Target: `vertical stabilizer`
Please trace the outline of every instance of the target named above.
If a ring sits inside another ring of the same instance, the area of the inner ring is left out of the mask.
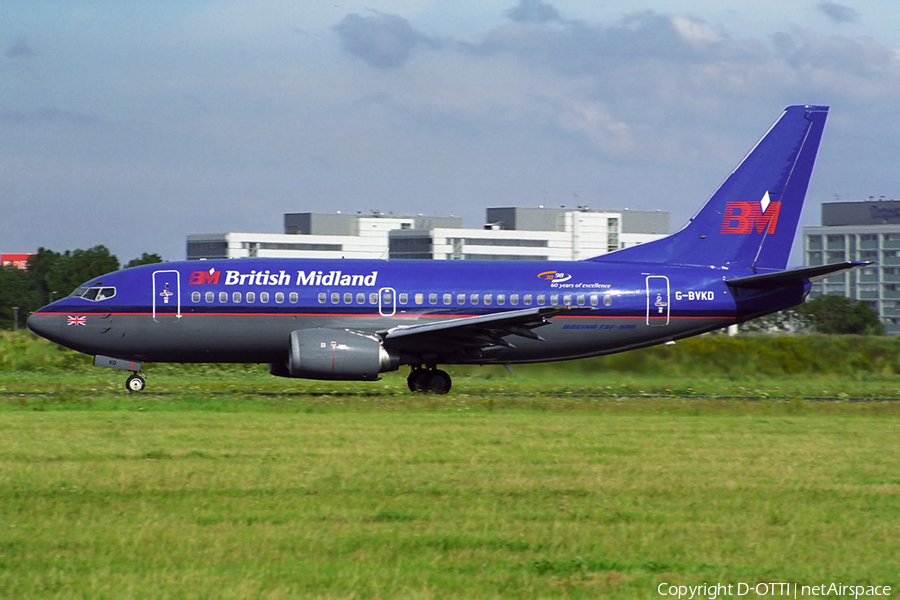
[[[674,234],[659,240],[590,259],[597,262],[614,261],[714,266],[768,271],[785,269],[789,257],[828,111],[828,106],[789,106],[777,121],[686,226]]]

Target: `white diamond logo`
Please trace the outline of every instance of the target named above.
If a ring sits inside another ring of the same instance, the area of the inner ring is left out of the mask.
[[[768,190],[763,197],[760,202],[761,209],[763,214],[765,213],[771,202]]]

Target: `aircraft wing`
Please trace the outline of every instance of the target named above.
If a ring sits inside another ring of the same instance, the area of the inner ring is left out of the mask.
[[[873,264],[871,261],[853,261],[812,267],[807,267],[730,279],[724,280],[729,286],[738,288],[765,289],[776,288],[793,282],[816,281],[857,268]]]
[[[464,317],[426,323],[395,327],[378,333],[384,338],[385,345],[443,354],[458,352],[470,352],[492,347],[516,347],[503,338],[512,335],[543,341],[533,330],[549,323],[551,317],[574,310],[594,310],[589,307],[547,306],[494,313],[470,317]]]

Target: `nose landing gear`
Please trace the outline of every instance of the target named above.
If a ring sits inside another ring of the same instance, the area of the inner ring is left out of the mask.
[[[434,368],[425,368],[421,366],[415,366],[411,371],[407,381],[410,391],[417,393],[424,393],[445,394],[449,392],[451,388],[452,382],[450,377],[445,371]]]
[[[133,372],[131,376],[130,375],[126,381],[126,389],[130,392],[141,392],[145,387],[145,380],[138,372]]]

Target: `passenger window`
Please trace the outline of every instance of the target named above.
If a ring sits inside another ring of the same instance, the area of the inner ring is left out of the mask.
[[[284,293],[279,291],[280,292],[276,292],[275,297],[275,302],[279,304],[283,303],[284,301]],[[322,302],[321,298],[319,302]]]
[[[232,295],[232,299],[234,303],[240,303],[241,301],[241,292],[234,292]]]
[[[263,303],[268,303],[269,301],[269,293],[267,292],[261,292],[260,295],[260,302]]]
[[[551,294],[550,297],[550,302],[552,306],[557,306],[559,303],[559,295],[557,294]]]
[[[566,306],[571,306],[572,304],[572,296],[569,294],[565,294],[563,297],[563,304]]]
[[[320,292],[318,295],[318,301],[321,305],[322,304],[326,303],[327,298],[327,294],[324,292]]]
[[[510,297],[510,304],[516,307],[519,303],[519,295],[517,294],[511,294]]]
[[[465,303],[465,295],[464,293],[461,293],[457,294],[457,304],[460,305],[464,305]]]
[[[538,294],[537,297],[537,305],[542,306],[546,304],[546,298],[545,294]]]
[[[532,304],[532,294],[526,294],[524,297],[524,305],[529,306]]]
[[[443,303],[444,305],[448,305],[452,304],[452,294],[448,293],[444,293],[443,296]]]
[[[377,305],[378,303],[378,294],[374,292],[373,292],[369,294],[369,303],[373,305]]]
[[[408,293],[403,292],[405,293],[400,293],[398,296],[399,301],[401,305],[405,305],[408,304]]]
[[[331,303],[334,304],[338,304],[340,301],[340,294],[337,292],[332,292],[331,297]]]
[[[608,294],[604,295],[603,300],[604,306],[610,306],[612,303],[612,296]]]
[[[366,299],[365,295],[366,294],[362,292],[358,292],[356,298],[356,302],[361,305],[365,304]]]
[[[429,296],[429,302],[432,306],[433,305],[437,304],[437,293],[430,293]]]
[[[251,303],[255,302],[255,292],[247,292],[246,295],[246,302]]]
[[[492,294],[484,294],[483,299],[484,305],[488,305],[492,304]]]
[[[421,293],[416,293],[415,296],[415,302],[418,306],[419,305],[423,304],[424,300],[424,295]]]
[[[228,296],[227,292],[224,292],[224,291],[219,293],[219,302],[222,303],[226,303],[228,300]]]
[[[504,294],[498,294],[497,297],[497,304],[500,305],[504,305],[506,299]]]
[[[344,293],[344,303],[347,304],[352,304],[353,300],[353,295],[351,292],[348,292]]]
[[[196,303],[200,303],[201,296],[200,292],[196,291],[192,292],[191,296],[192,302]]]
[[[479,301],[479,295],[476,293],[474,293],[470,295],[470,303],[474,305],[477,305]]]
[[[214,292],[210,291],[208,291],[205,296],[206,303],[210,303],[214,302],[215,298],[215,296]]]
[[[298,293],[296,292],[291,292],[289,296],[290,303],[295,304],[298,302]]]
[[[590,302],[591,306],[598,306],[599,300],[597,295],[595,294],[591,294],[590,297]]]
[[[586,301],[585,299],[585,295],[581,294],[580,294],[578,295],[577,296],[577,302],[578,306],[585,306]]]

